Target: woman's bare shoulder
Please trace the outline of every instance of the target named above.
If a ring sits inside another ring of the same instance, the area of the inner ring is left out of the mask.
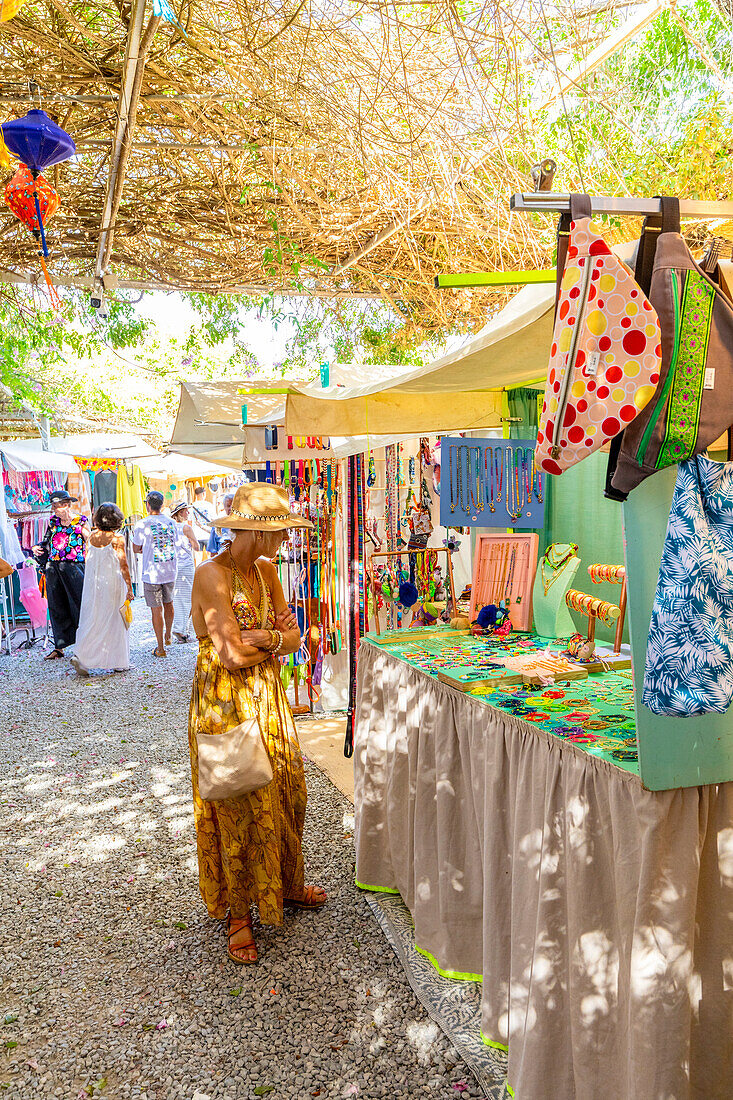
[[[222,555],[218,555],[205,561],[198,566],[195,572],[195,582],[199,588],[214,589],[228,583],[231,571]]]
[[[278,578],[277,570],[274,564],[270,559],[264,558],[257,558],[257,566],[261,571],[263,576],[266,580],[271,581]]]
[[[108,545],[111,543],[116,545],[118,540],[124,544],[123,540],[113,532],[103,531],[92,527],[90,541],[91,545],[96,548],[100,548]]]

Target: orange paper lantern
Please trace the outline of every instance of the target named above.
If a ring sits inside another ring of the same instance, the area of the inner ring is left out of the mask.
[[[6,186],[4,192],[5,202],[13,213],[37,238],[42,236],[42,227],[37,219],[39,210],[43,227],[59,208],[59,196],[41,173],[34,179],[28,167],[21,163],[18,169]],[[34,190],[38,195],[38,211],[36,205]]]
[[[52,284],[45,262],[48,252],[45,239],[44,226],[57,210],[59,206],[59,198],[57,193],[40,172],[34,179],[30,169],[22,163],[4,189],[4,200],[12,212],[33,234],[41,243],[41,265],[53,308],[57,310],[60,306],[58,295]]]

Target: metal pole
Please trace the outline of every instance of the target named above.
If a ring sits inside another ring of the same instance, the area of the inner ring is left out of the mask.
[[[7,656],[12,656],[12,632],[11,632],[7,606],[8,600],[8,594],[6,591],[6,581],[9,587],[12,578],[8,577],[3,579],[0,585],[0,591],[2,599],[2,616],[4,623],[5,635],[7,651]]]
[[[634,216],[643,216],[661,212],[661,204],[659,198],[619,196],[590,196],[592,213]],[[570,193],[533,192],[514,194],[510,201],[511,210],[521,212],[549,213],[570,213]],[[682,199],[680,203],[680,213],[682,217],[707,219],[712,218],[733,218],[733,202],[698,201]]]
[[[50,451],[50,425],[48,417],[43,416],[39,418],[38,426],[41,438],[41,444],[44,451]]]

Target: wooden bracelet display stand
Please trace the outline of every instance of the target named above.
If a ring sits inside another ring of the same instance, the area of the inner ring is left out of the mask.
[[[626,579],[626,571],[624,566],[615,566],[596,563],[588,567],[588,572],[593,582],[598,584],[604,581],[621,585],[621,593],[618,605],[595,598],[586,593],[571,589],[566,594],[566,603],[568,607],[588,617],[587,640],[594,643],[596,624],[598,620],[608,626],[615,624],[614,648],[612,657],[616,658],[621,652],[622,640],[627,600]],[[612,663],[614,668],[631,667],[631,659],[619,661],[614,659]],[[604,663],[599,657],[599,668]]]
[[[454,616],[457,608],[455,585],[452,564],[451,551],[446,547],[426,547],[421,549],[386,551],[375,551],[370,555],[367,567],[367,582],[372,591],[376,578],[373,562],[377,559],[406,559],[408,563],[411,557],[424,556],[428,554],[446,554],[446,578],[448,593],[448,606],[453,608]],[[420,635],[425,638],[429,633],[441,633],[445,631],[445,625],[436,624],[434,628],[420,628]],[[378,602],[375,601],[375,630],[378,637],[382,632],[380,627]],[[427,598],[421,595],[422,599]]]
[[[528,631],[532,623],[532,591],[537,565],[539,537],[537,533],[515,533],[509,534],[481,534],[477,537],[475,550],[469,615],[473,621],[482,607],[489,604],[498,604],[503,600],[507,602],[511,623],[515,630]]]

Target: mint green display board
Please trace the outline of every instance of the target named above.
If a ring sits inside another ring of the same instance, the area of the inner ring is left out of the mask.
[[[546,476],[545,481],[545,529],[540,534],[540,556],[551,542],[578,543],[581,564],[572,587],[617,605],[620,595],[620,586],[608,583],[594,584],[587,573],[587,567],[593,563],[620,564],[624,561],[621,506],[603,497],[608,456],[599,450],[558,476]],[[607,627],[600,623],[596,627],[596,638],[603,643],[614,642],[615,627]],[[587,617],[571,612],[576,630],[586,635],[588,623]],[[626,625],[623,640],[629,641]]]
[[[645,787],[654,790],[710,784],[733,780],[733,712],[682,719],[656,716],[641,703],[647,640],[662,551],[677,471],[676,465],[651,476],[632,492],[623,506],[628,602],[628,618],[633,659],[636,726],[640,776]]]

